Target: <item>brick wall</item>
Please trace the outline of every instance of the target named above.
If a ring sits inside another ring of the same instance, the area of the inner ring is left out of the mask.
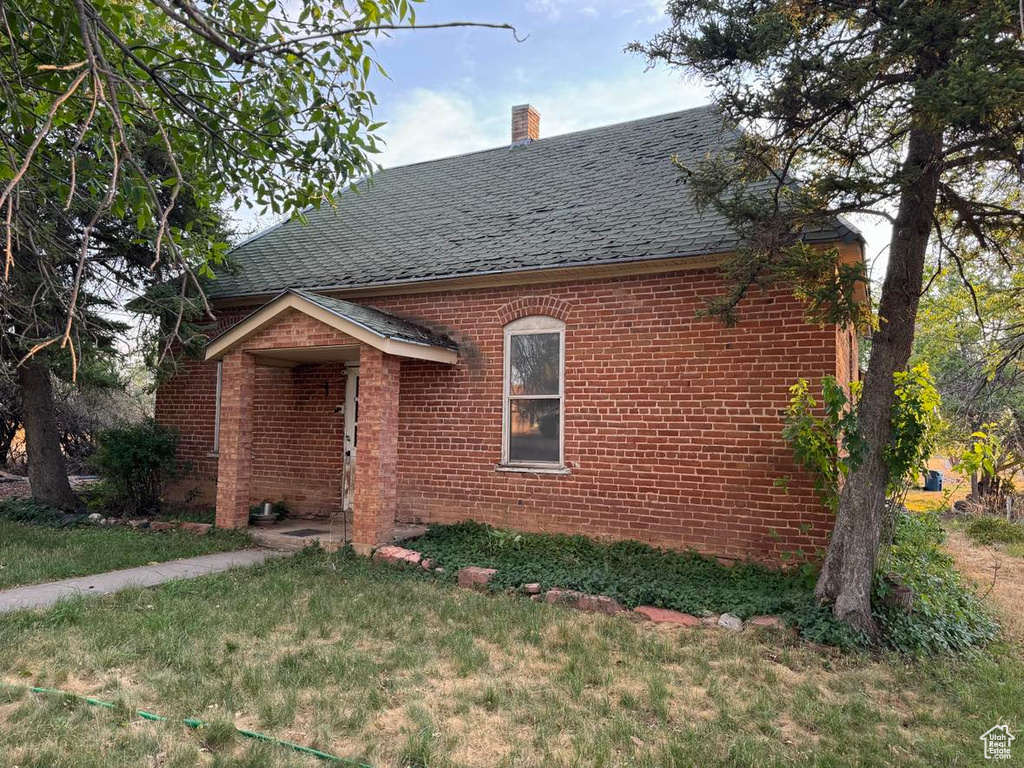
[[[741,306],[741,323],[733,329],[695,316],[704,299],[723,290],[717,272],[708,270],[535,285],[412,294],[358,299],[448,334],[461,345],[458,365],[401,360],[396,493],[400,520],[447,522],[472,518],[502,526],[634,539],[672,547],[689,547],[726,556],[765,555],[824,545],[831,520],[780,438],[781,414],[788,400],[788,388],[798,377],[845,376],[850,355],[845,331],[805,324],[801,304],[781,290],[752,294]],[[343,393],[337,364],[285,370],[257,368],[256,404],[268,422],[254,424],[254,492],[273,499],[306,492],[316,500],[301,511],[320,515],[339,500],[321,487],[339,488],[342,420],[332,414]],[[502,428],[503,324],[541,310],[566,321],[565,458],[573,470],[566,476],[498,472]],[[184,429],[183,453],[208,472],[202,456],[212,443],[214,364],[195,363],[158,392],[158,419]],[[305,392],[303,420],[271,426],[275,403],[295,403],[296,392]],[[290,347],[305,334],[337,333],[302,324],[305,318],[274,332],[291,340],[275,342]],[[324,382],[338,388],[338,397],[316,397]],[[280,436],[290,424],[298,439],[281,447]],[[226,311],[223,322],[246,315],[251,308]],[[787,492],[774,484],[782,476],[791,477]],[[246,342],[250,349],[267,338]]]

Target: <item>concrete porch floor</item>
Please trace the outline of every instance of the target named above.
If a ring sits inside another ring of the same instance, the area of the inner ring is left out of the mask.
[[[287,519],[271,527],[260,527],[250,526],[247,531],[256,543],[265,548],[284,551],[298,551],[317,542],[325,550],[331,552],[336,551],[352,538],[352,517],[350,512],[343,519],[340,515],[332,518],[310,519]],[[420,536],[427,531],[425,525],[397,524],[391,544]]]

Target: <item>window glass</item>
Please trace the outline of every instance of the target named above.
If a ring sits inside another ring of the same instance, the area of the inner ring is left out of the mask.
[[[509,460],[527,462],[552,462],[556,463],[560,461],[560,400],[556,398],[550,399],[514,399],[509,401]]]
[[[510,336],[510,386],[509,391],[511,395],[559,395],[560,357],[560,333],[537,333],[535,334],[517,334]]]

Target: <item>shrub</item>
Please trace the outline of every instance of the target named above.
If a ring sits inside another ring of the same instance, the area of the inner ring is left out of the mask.
[[[144,512],[158,512],[165,484],[176,473],[176,458],[179,436],[176,430],[160,425],[150,418],[139,423],[103,431],[99,436],[98,447],[93,463],[102,480],[102,486],[96,492],[99,502],[111,512],[129,515]]]
[[[801,379],[791,389],[791,400],[785,418],[783,436],[793,451],[795,460],[812,474],[817,489],[828,506],[836,512],[842,480],[862,462],[865,445],[858,423],[857,409],[860,386],[858,382],[851,384],[849,397],[833,376],[822,379],[822,403],[823,415],[819,415],[818,403],[810,393],[808,381]],[[926,467],[926,463],[933,450],[940,422],[939,413],[940,397],[927,365],[921,363],[910,370],[894,374],[895,395],[891,413],[892,433],[884,455],[889,474],[888,494],[893,505],[898,504],[906,489]]]
[[[874,612],[889,645],[900,652],[918,655],[938,653],[956,653],[968,651],[993,639],[997,627],[956,570],[952,558],[941,549],[944,534],[937,514],[912,514],[903,512],[896,517],[893,543],[883,557],[889,576],[876,579]],[[895,605],[888,599],[894,581],[913,589],[913,605],[909,612]]]
[[[1024,526],[1010,522],[1001,517],[979,516],[970,520],[965,527],[965,533],[976,543],[986,545],[997,543],[1013,544],[1024,543]]]
[[[808,381],[801,379],[790,388],[791,397],[782,434],[792,450],[796,461],[811,473],[817,490],[828,507],[834,512],[838,510],[839,492],[842,481],[860,461],[864,443],[859,433],[855,407],[858,384],[851,385],[851,398],[832,376],[827,376],[822,379],[822,403],[824,417],[818,416],[818,403],[810,393]]]

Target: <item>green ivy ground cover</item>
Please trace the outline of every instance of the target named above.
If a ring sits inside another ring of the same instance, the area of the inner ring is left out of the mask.
[[[433,526],[411,546],[446,569],[443,578],[454,579],[459,567],[478,566],[498,569],[490,587],[498,591],[536,582],[544,589],[559,587],[612,597],[628,607],[651,605],[697,615],[730,612],[744,619],[766,614],[780,616],[810,641],[849,647],[864,643],[833,618],[829,608],[816,603],[813,592],[815,574],[802,570],[782,571],[746,561],[729,567],[696,553],[662,550],[634,541],[603,543],[581,536],[518,533],[471,522]],[[899,517],[893,546],[883,561],[888,575],[914,590],[914,610],[909,614],[885,603],[889,580],[879,578],[876,590],[876,616],[888,646],[905,653],[920,654],[966,651],[990,641],[997,629],[955,570],[951,559],[940,549],[944,534],[935,516],[905,514]]]
[[[804,638],[819,642],[848,646],[852,641],[845,629],[834,621],[828,609],[815,604],[812,585],[803,575],[785,573],[747,562],[728,567],[696,553],[660,550],[635,541],[601,543],[582,536],[547,535],[506,532],[470,521],[453,525],[433,526],[411,546],[445,568],[445,576],[452,579],[460,567],[473,566],[495,568],[498,572],[490,586],[499,590],[539,581],[543,589],[560,587],[613,597],[626,606],[651,605],[697,615],[730,612],[744,619],[766,614],[777,615],[799,629]]]

